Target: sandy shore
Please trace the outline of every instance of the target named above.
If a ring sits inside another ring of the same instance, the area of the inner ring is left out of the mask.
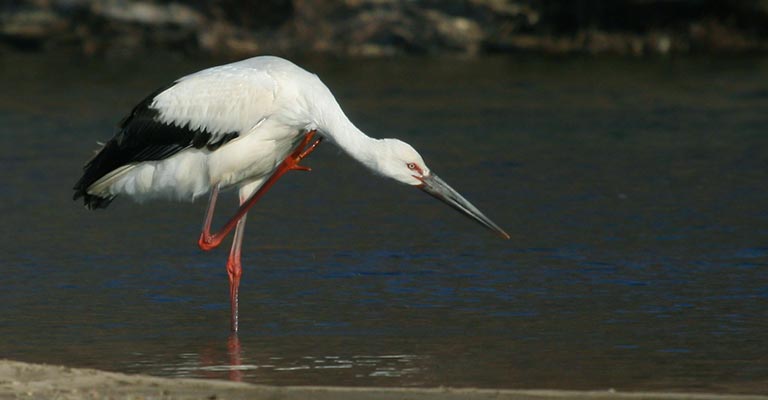
[[[573,391],[456,389],[355,388],[335,387],[279,387],[220,381],[192,379],[173,379],[105,372],[96,370],[24,363],[0,359],[0,399],[165,399],[340,399],[387,399],[495,399],[534,400],[550,399],[565,400],[651,399],[672,400],[692,399],[699,400],[768,400],[768,396],[670,393],[636,393]]]

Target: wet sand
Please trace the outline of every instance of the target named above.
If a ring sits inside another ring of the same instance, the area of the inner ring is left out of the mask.
[[[654,399],[671,400],[693,399],[698,400],[768,400],[768,396],[750,395],[669,393],[594,391],[512,390],[462,389],[439,388],[431,389],[391,388],[311,387],[280,387],[210,380],[190,379],[174,379],[106,372],[97,370],[25,363],[0,359],[0,399],[162,399],[166,400],[177,399],[341,399],[504,399],[527,400],[555,399],[562,400]]]

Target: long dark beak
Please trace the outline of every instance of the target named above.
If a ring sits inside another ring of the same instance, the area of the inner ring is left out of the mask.
[[[461,213],[471,218],[490,230],[495,232],[505,239],[510,239],[510,235],[493,222],[462,196],[441,179],[433,173],[422,178],[423,184],[419,186],[423,191],[447,204]]]

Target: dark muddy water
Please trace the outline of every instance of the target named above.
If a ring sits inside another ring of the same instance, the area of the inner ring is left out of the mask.
[[[110,137],[118,120],[145,94],[179,76],[215,63],[151,55],[138,60],[96,61],[62,56],[0,55],[0,212],[3,228],[0,243],[0,357],[158,375],[233,379],[281,385],[463,386],[521,388],[692,390],[768,393],[768,59],[546,59],[527,57],[478,59],[300,60],[330,85],[353,121],[372,136],[402,138],[421,151],[431,168],[513,235],[505,242],[417,190],[375,177],[330,145],[323,145],[307,162],[315,171],[290,174],[250,213],[245,242],[239,343],[228,335],[227,246],[206,254],[195,246],[205,205],[157,202],[138,205],[120,198],[107,210],[92,213],[71,201],[71,188],[96,142]],[[221,217],[235,210],[232,193],[222,201]]]

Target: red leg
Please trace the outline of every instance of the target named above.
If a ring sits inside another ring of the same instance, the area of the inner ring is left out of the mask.
[[[245,215],[237,224],[234,235],[232,247],[227,262],[227,271],[229,279],[230,287],[231,315],[231,328],[233,332],[238,332],[238,297],[240,280],[242,273],[241,254],[240,250],[243,236],[243,232],[246,219]]]
[[[296,170],[309,171],[309,168],[299,165],[299,162],[313,151],[322,140],[322,138],[317,139],[315,142],[309,145],[316,131],[309,131],[294,152],[289,155],[277,168],[270,178],[243,204],[242,204],[237,212],[224,226],[219,232],[213,233],[210,232],[210,223],[208,214],[206,214],[206,222],[198,242],[199,247],[204,250],[210,250],[219,246],[228,233],[238,224],[238,222],[247,212],[274,184],[282,175],[291,170]],[[211,196],[215,206],[215,196],[213,190]],[[209,204],[210,216],[212,220],[212,206]],[[215,192],[219,191],[216,187]]]
[[[242,273],[241,252],[244,230],[248,214],[244,214],[242,218],[238,221],[235,231],[232,244],[227,263],[227,270],[230,286],[231,314],[231,328],[233,332],[238,332],[238,297],[240,280]],[[253,192],[255,188],[248,185],[241,188],[239,195],[240,197],[240,205],[242,206]]]
[[[240,192],[240,207],[237,212],[225,225],[219,232],[211,234],[210,230],[219,190],[218,184],[212,189],[204,220],[202,231],[198,243],[199,247],[206,251],[218,247],[229,232],[235,227],[235,232],[232,245],[227,263],[227,269],[230,285],[231,317],[231,328],[233,332],[238,332],[238,296],[240,279],[242,274],[241,253],[242,242],[247,212],[283,174],[291,170],[298,170],[309,171],[309,168],[299,165],[299,162],[312,152],[322,140],[322,137],[309,145],[316,131],[309,131],[293,153],[289,155],[277,168],[270,178],[264,182],[254,194],[252,187],[244,186]]]
[[[209,198],[209,200],[204,219],[203,223],[202,232],[209,232],[213,217],[214,211],[216,204],[219,191],[219,186],[215,185],[212,189]],[[200,247],[204,250],[211,250],[208,248]]]

